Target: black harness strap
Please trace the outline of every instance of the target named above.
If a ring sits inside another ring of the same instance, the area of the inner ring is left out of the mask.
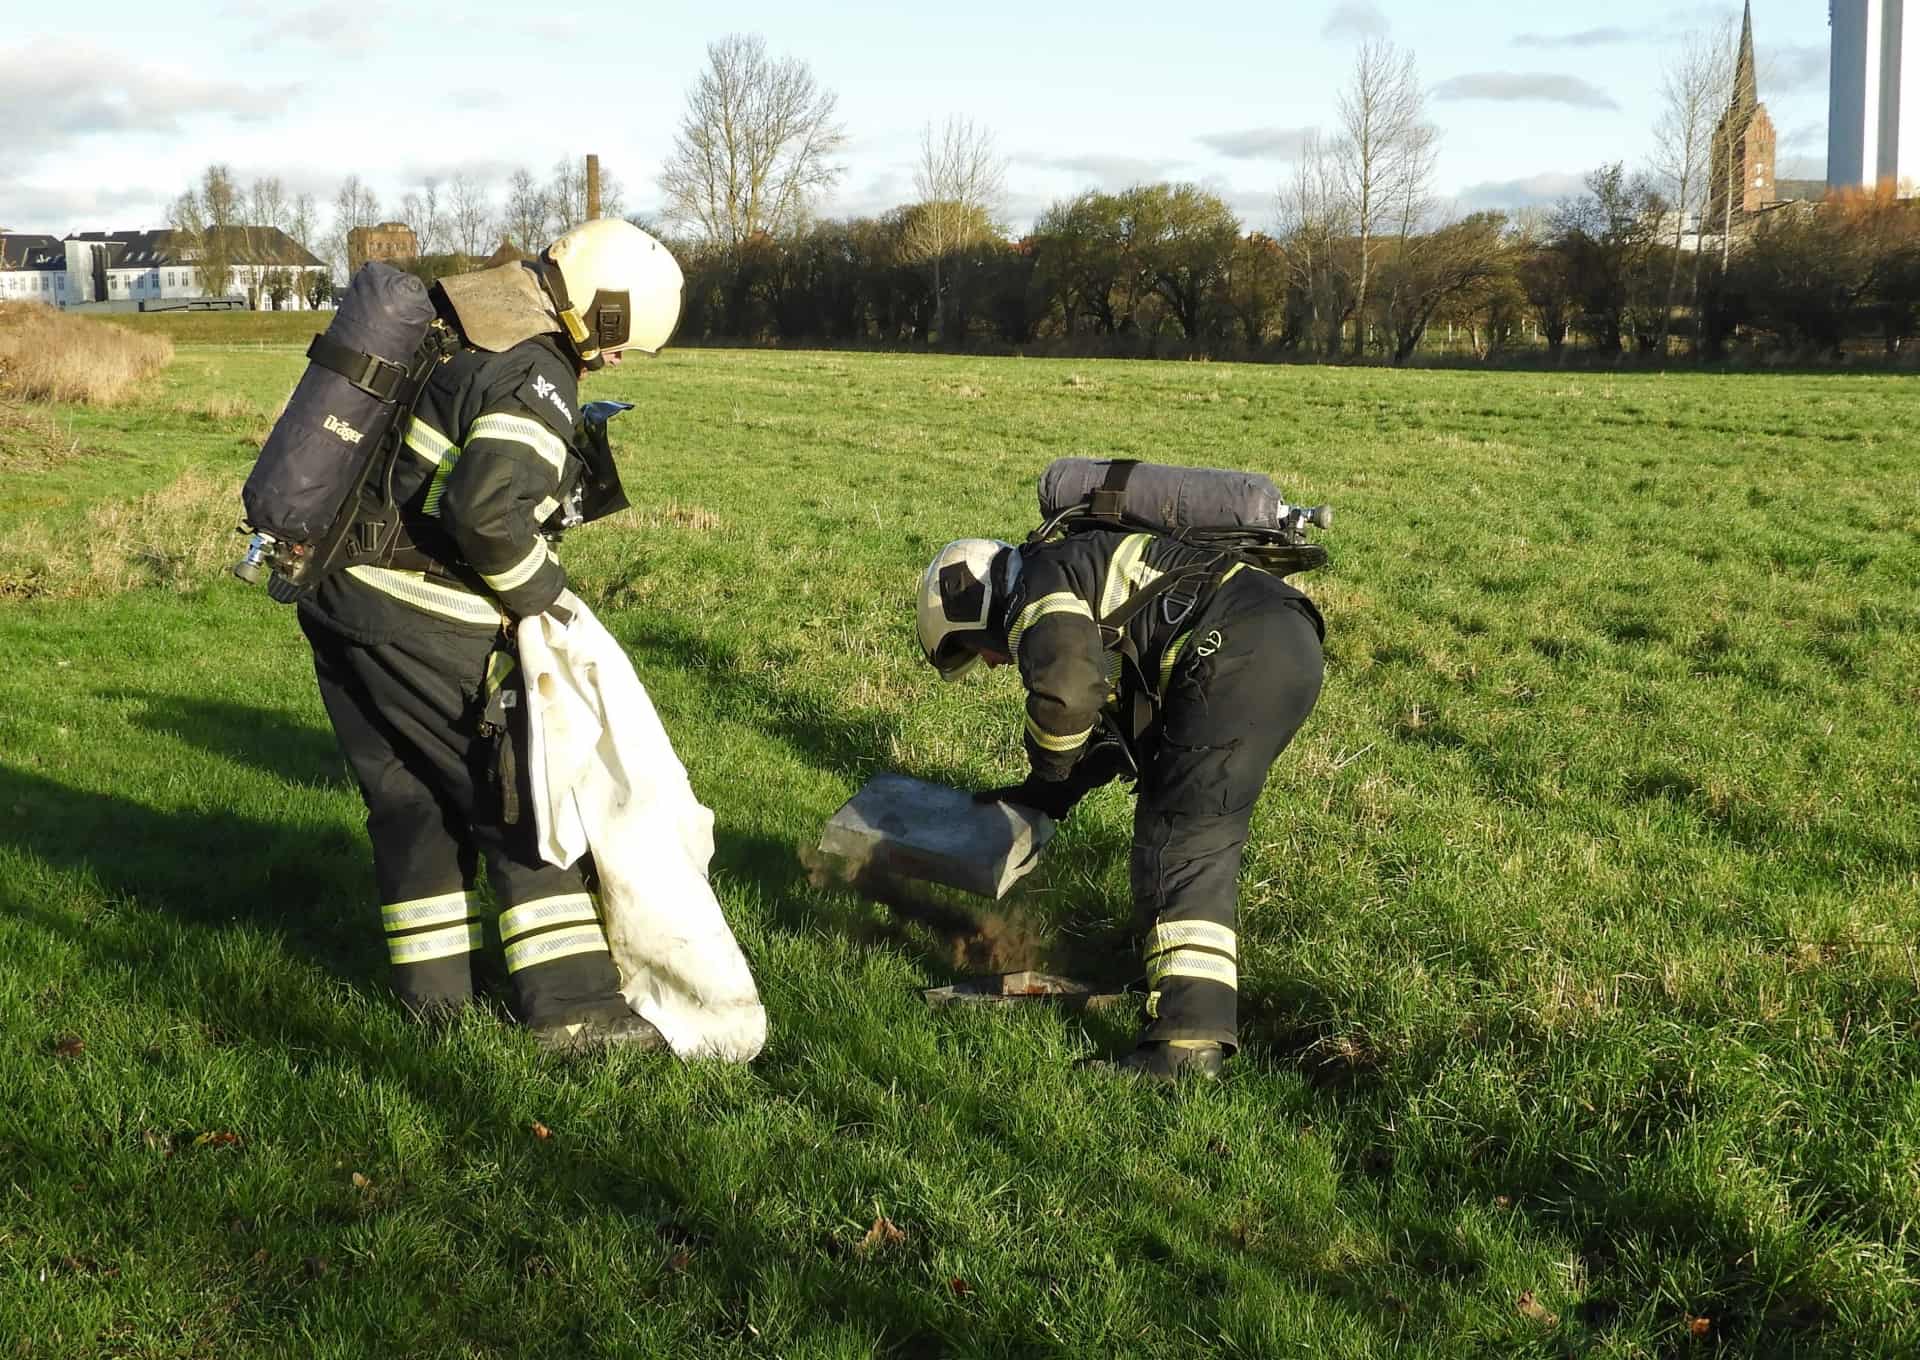
[[[1126,487],[1139,460],[1116,459],[1110,462],[1101,487],[1091,494],[1088,513],[1095,518],[1119,520],[1125,516]]]
[[[384,402],[394,401],[410,374],[407,366],[389,362],[379,357],[356,350],[321,333],[314,337],[307,350],[307,357],[313,362],[336,373],[357,388]]]

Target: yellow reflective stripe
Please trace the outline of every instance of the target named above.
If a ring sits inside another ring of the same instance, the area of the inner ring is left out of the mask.
[[[405,439],[406,446],[428,463],[438,466],[450,453],[457,457],[458,449],[447,437],[415,415],[410,422]]]
[[[505,617],[492,601],[473,592],[427,580],[424,573],[369,566],[357,566],[346,569],[350,576],[415,608],[457,621],[491,626],[501,623]]]
[[[550,496],[537,503],[533,511],[533,518],[536,524],[543,524],[560,506],[559,500]]]
[[[517,443],[527,447],[549,464],[557,474],[565,468],[566,446],[544,426],[532,419],[501,413],[480,416],[468,431],[465,443],[467,447],[482,439],[493,439]]]
[[[1157,989],[1161,983],[1171,978],[1190,978],[1217,982],[1237,990],[1237,966],[1234,961],[1209,952],[1187,949],[1175,949],[1150,961],[1148,965],[1149,986]]]
[[[1190,631],[1179,636],[1168,645],[1161,658],[1157,687],[1157,692],[1160,697],[1164,698],[1168,690],[1172,675],[1192,635]]]
[[[1240,572],[1249,568],[1249,563],[1239,562],[1234,565],[1220,577],[1219,584],[1224,584]]]
[[[1058,736],[1045,732],[1029,714],[1026,721],[1026,731],[1041,748],[1051,752],[1062,753],[1074,750],[1085,744],[1094,729],[1090,726],[1076,735]]]
[[[1142,533],[1127,536],[1116,549],[1109,563],[1103,586],[1099,617],[1103,619],[1119,608],[1135,591],[1159,578],[1163,573],[1145,565],[1143,560],[1153,535]]]
[[[1215,950],[1230,957],[1237,957],[1237,933],[1229,927],[1205,921],[1185,920],[1156,925],[1148,934],[1143,951],[1150,957],[1163,951],[1188,946],[1195,946]]]
[[[418,927],[464,921],[472,914],[470,894],[462,891],[382,906],[383,926],[389,932],[410,930]]]
[[[505,961],[508,972],[516,972],[534,965],[591,952],[608,950],[607,940],[601,928],[597,924],[560,930],[524,939],[507,947],[505,951]]]
[[[1070,592],[1055,592],[1037,600],[1027,606],[1009,631],[1009,656],[1017,661],[1019,644],[1023,634],[1043,617],[1057,613],[1073,614],[1092,619],[1094,615],[1086,602]]]
[[[439,515],[445,488],[459,457],[459,449],[451,449],[440,462],[431,481],[422,505],[422,513],[435,517]]]
[[[477,921],[411,935],[397,935],[388,937],[390,962],[396,964],[421,963],[473,952],[481,948],[483,943],[482,930]]]
[[[550,556],[549,546],[544,539],[536,539],[534,545],[518,563],[498,573],[482,572],[482,577],[493,590],[504,592],[517,588],[533,578]]]
[[[593,897],[584,893],[573,893],[542,899],[517,906],[501,914],[499,923],[502,942],[510,941],[539,927],[558,924],[595,924],[598,918]]]

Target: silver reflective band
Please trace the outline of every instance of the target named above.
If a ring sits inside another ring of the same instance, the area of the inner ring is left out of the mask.
[[[1020,642],[1026,631],[1048,615],[1058,613],[1075,614],[1092,620],[1093,614],[1086,602],[1070,592],[1055,592],[1029,604],[1009,631],[1008,644],[1010,658],[1017,660]]]
[[[1172,950],[1148,962],[1148,984],[1156,989],[1167,979],[1181,977],[1215,981],[1237,990],[1237,965],[1231,960],[1210,952],[1182,948]]]
[[[544,539],[536,539],[533,545],[519,562],[498,573],[482,572],[482,578],[496,591],[503,592],[512,590],[532,579],[551,556],[548,544]]]
[[[584,893],[561,895],[524,904],[503,912],[499,918],[502,941],[510,941],[539,927],[558,924],[597,924],[598,918],[593,897]]]
[[[347,569],[348,576],[418,609],[457,621],[496,627],[506,618],[499,608],[487,598],[462,589],[429,581],[423,573],[368,566],[355,566]]]
[[[469,447],[479,440],[492,439],[518,443],[528,448],[550,465],[557,474],[565,468],[566,446],[545,427],[532,419],[499,413],[482,416],[469,428],[465,444]]]
[[[483,941],[482,931],[478,921],[406,936],[390,936],[388,940],[390,961],[394,964],[416,964],[473,952],[481,948]]]
[[[604,932],[596,925],[565,929],[525,939],[508,946],[504,953],[508,972],[516,972],[531,966],[589,952],[607,952],[608,946]]]
[[[470,895],[463,891],[382,906],[383,927],[390,932],[463,921],[473,914]]]
[[[1164,950],[1186,946],[1196,946],[1215,950],[1231,958],[1237,957],[1237,934],[1233,929],[1215,923],[1193,920],[1186,920],[1159,924],[1150,931],[1145,944],[1145,953],[1150,956]]]

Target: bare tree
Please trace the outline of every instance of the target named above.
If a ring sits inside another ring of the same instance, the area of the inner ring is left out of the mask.
[[[588,221],[588,209],[584,157],[568,155],[556,161],[545,191],[550,217],[550,235],[558,236]],[[600,217],[617,218],[622,216],[624,205],[624,189],[618,178],[602,166],[599,176],[600,198]]]
[[[208,297],[226,297],[233,283],[236,243],[234,230],[242,204],[228,167],[221,163],[207,166],[199,182],[176,199],[170,210],[170,224],[174,232],[174,244],[181,257],[192,265],[201,292]]]
[[[1346,198],[1341,188],[1336,149],[1316,129],[1306,135],[1291,178],[1280,188],[1278,238],[1286,258],[1289,300],[1283,317],[1281,343],[1286,348],[1315,340],[1315,331],[1329,358],[1338,354],[1346,320],[1355,306],[1346,257],[1352,229]]]
[[[1366,303],[1383,224],[1396,222],[1426,195],[1426,180],[1432,172],[1433,135],[1424,118],[1424,97],[1413,56],[1383,39],[1364,42],[1357,54],[1349,86],[1338,97],[1339,138],[1337,156],[1340,182],[1358,246],[1355,354],[1363,352],[1366,342]]]
[[[943,343],[947,340],[947,313],[942,285],[942,264],[957,252],[995,234],[1004,193],[1006,160],[997,151],[991,133],[966,118],[952,115],[937,134],[930,122],[922,128],[920,159],[913,178],[918,199],[903,245],[909,257],[932,263],[936,321]]]
[[[276,177],[262,177],[254,180],[247,196],[246,217],[248,226],[285,230],[288,224],[289,208],[281,180]]]
[[[509,180],[507,197],[502,226],[507,236],[519,250],[530,255],[539,252],[547,242],[547,227],[551,210],[546,192],[526,169],[516,169]]]
[[[1660,322],[1659,348],[1665,352],[1678,288],[1685,235],[1690,219],[1697,234],[1702,233],[1712,175],[1712,142],[1715,122],[1732,101],[1732,39],[1730,26],[1717,32],[1691,32],[1674,50],[1664,71],[1661,91],[1662,111],[1656,127],[1653,169],[1658,185],[1672,205],[1674,217],[1673,253]]]
[[[327,242],[329,256],[334,266],[344,274],[351,264],[348,247],[349,233],[355,228],[375,226],[381,221],[381,211],[377,196],[354,175],[349,175],[336,194],[332,227]]]
[[[488,255],[495,244],[493,210],[487,190],[467,171],[459,171],[448,184],[447,228],[452,248],[468,256]]]
[[[820,87],[807,64],[794,58],[770,61],[760,35],[732,34],[708,46],[708,65],[688,92],[682,122],[659,182],[667,200],[667,216],[733,252],[756,233],[779,234],[803,222],[813,197],[836,183],[843,169],[832,160],[845,141],[844,129],[835,120],[837,95]]]
[[[402,199],[399,218],[413,230],[419,255],[439,254],[446,248],[447,227],[441,211],[438,177],[424,177],[420,191],[407,193]]]
[[[302,193],[296,197],[289,211],[285,230],[303,249],[312,250],[318,229],[317,206],[311,193]]]

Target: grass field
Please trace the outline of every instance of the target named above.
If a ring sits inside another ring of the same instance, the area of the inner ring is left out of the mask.
[[[301,364],[298,345],[194,348],[176,333],[177,359],[132,405],[55,411],[60,457],[8,462],[0,525],[0,1356],[1896,1356],[1920,1353],[1920,586],[1920,401],[1911,378],[1515,375],[685,351],[589,380],[587,391],[639,404],[617,427],[636,508],[565,545],[578,588],[626,644],[717,823],[716,882],[771,1008],[771,1046],[745,1070],[632,1058],[555,1070],[503,1021],[416,1032],[387,997],[359,802],[334,751],[292,615],[226,577],[237,483]],[[979,786],[1018,775],[1018,688],[1010,676],[943,688],[914,656],[908,600],[920,566],[948,538],[1025,531],[1039,467],[1070,452],[1267,469],[1297,498],[1338,507],[1331,569],[1303,580],[1330,620],[1326,696],[1260,804],[1243,885],[1244,1053],[1225,1088],[1174,1098],[1069,1068],[1074,1057],[1128,1046],[1127,1020],[926,1012],[915,990],[977,968],[1041,962],[1126,979],[1125,792],[1096,794],[1007,909],[943,931],[811,880],[801,858],[836,805],[881,768]]]

